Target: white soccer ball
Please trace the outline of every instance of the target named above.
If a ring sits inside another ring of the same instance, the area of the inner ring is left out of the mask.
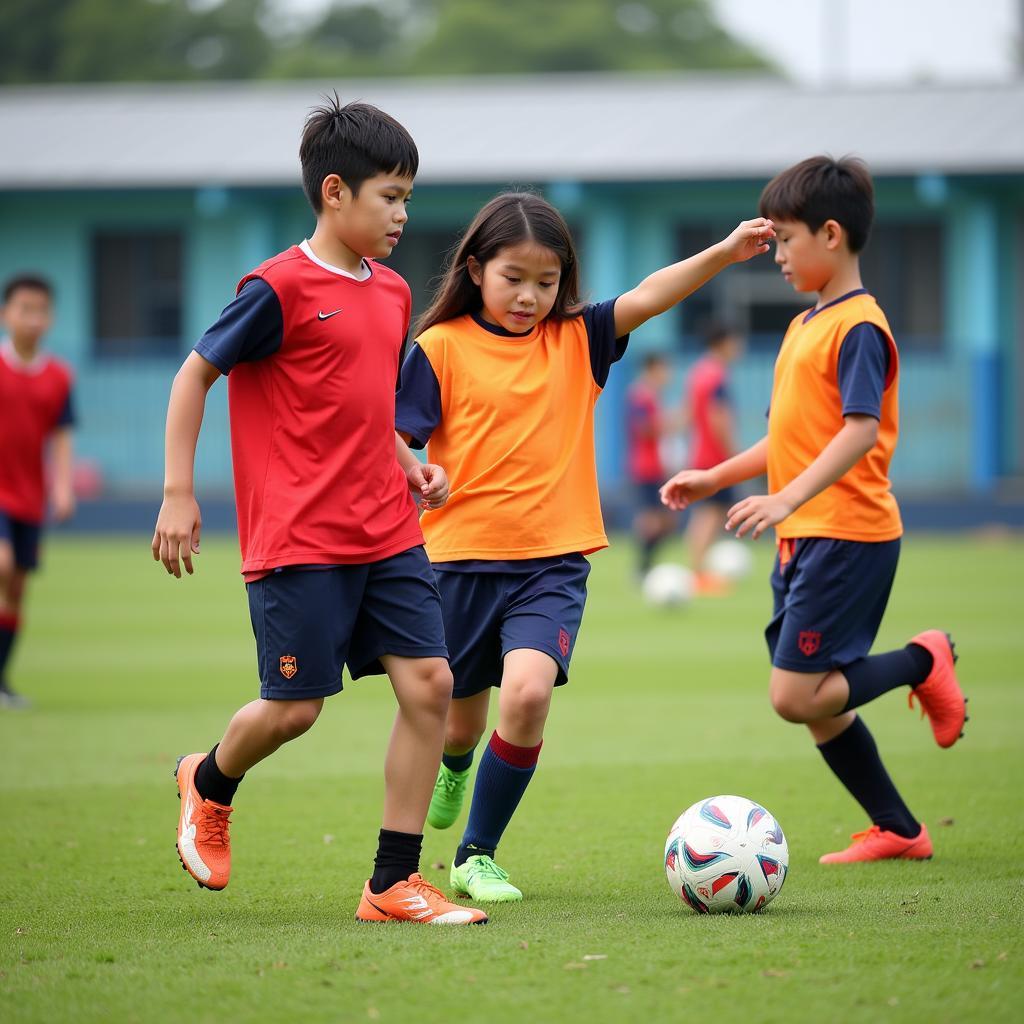
[[[763,806],[738,796],[722,795],[701,800],[686,810],[673,825],[666,842],[664,864],[670,886],[677,896],[696,913],[753,913],[765,907],[781,890],[788,872],[788,848],[781,826]]]
[[[753,567],[753,558],[749,545],[737,540],[722,540],[712,545],[707,554],[707,567],[712,574],[733,581],[739,580],[749,575]]]
[[[663,563],[655,566],[646,573],[642,582],[642,591],[645,601],[655,606],[668,606],[684,604],[692,598],[694,591],[694,577],[692,572],[683,566],[667,563]]]

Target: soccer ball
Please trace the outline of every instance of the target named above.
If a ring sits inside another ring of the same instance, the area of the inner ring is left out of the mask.
[[[643,598],[650,604],[658,606],[668,606],[684,604],[692,598],[694,589],[694,578],[691,571],[679,565],[667,563],[654,566],[645,574],[642,584]]]
[[[716,543],[709,549],[707,557],[707,565],[710,572],[716,576],[735,581],[746,577],[751,571],[753,564],[753,558],[748,545],[739,540],[723,540]]]
[[[740,796],[722,795],[701,800],[686,810],[673,825],[666,842],[664,864],[670,886],[683,902],[697,913],[752,913],[760,910],[776,896],[783,886],[788,870],[788,848],[781,826],[764,807]]]

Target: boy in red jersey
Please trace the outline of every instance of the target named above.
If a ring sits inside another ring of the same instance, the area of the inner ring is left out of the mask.
[[[244,773],[313,725],[326,697],[341,691],[344,664],[353,678],[387,672],[399,706],[385,764],[385,803],[373,875],[365,884],[356,916],[359,921],[473,925],[488,920],[483,912],[450,903],[418,873],[423,824],[440,758],[452,686],[437,587],[426,555],[412,491],[428,509],[444,505],[449,484],[440,467],[420,464],[394,432],[394,388],[412,303],[407,283],[376,261],[391,254],[404,228],[419,156],[412,138],[394,119],[366,103],[339,104],[336,98],[309,114],[300,149],[304,189],[318,219],[312,237],[274,257],[242,278],[234,300],[201,339],[175,378],[168,410],[164,499],[152,544],[153,555],[174,576],[193,572],[192,555],[199,553],[200,513],[193,491],[194,454],[207,392],[219,375],[227,373],[239,538],[261,680],[260,698],[239,709],[213,750],[180,758],[176,773],[181,804],[177,848],[184,867],[204,888],[223,889],[230,879],[229,804]]]
[[[645,355],[641,373],[628,389],[627,410],[628,469],[633,486],[636,511],[633,522],[633,530],[638,549],[638,573],[641,578],[651,567],[658,544],[675,529],[675,517],[660,502],[659,487],[665,476],[660,449],[667,427],[661,404],[661,395],[669,381],[670,365],[664,354],[654,352]]]
[[[906,685],[928,715],[938,745],[949,748],[962,734],[966,704],[956,677],[951,639],[938,629],[917,634],[903,649],[869,656],[895,577],[902,526],[887,474],[898,433],[898,354],[886,317],[861,283],[858,256],[867,240],[874,212],[872,180],[860,160],[814,157],[787,169],[765,186],[760,212],[774,221],[777,235],[776,263],[797,291],[818,293],[817,304],[791,321],[776,362],[767,436],[745,451],[710,469],[684,470],[662,486],[663,501],[676,509],[767,471],[770,494],[747,497],[731,507],[726,528],[755,538],[774,525],[780,547],[772,578],[775,613],[765,632],[772,661],[770,696],[775,711],[787,721],[806,724],[826,763],[873,822],[847,849],[821,857],[822,863],[931,858],[933,849],[926,827],[910,812],[887,773],[868,728],[854,710],[890,690]]]
[[[705,332],[706,352],[693,366],[686,378],[683,421],[689,424],[691,432],[689,459],[691,469],[708,469],[734,455],[735,422],[729,390],[728,366],[739,356],[743,342],[735,331],[721,325],[710,325]],[[731,489],[724,489],[690,511],[686,534],[697,594],[716,596],[728,592],[728,583],[704,570],[707,552],[725,521],[727,509],[736,501]]]
[[[18,634],[27,573],[37,568],[40,537],[47,504],[43,459],[49,446],[53,470],[52,505],[54,517],[59,521],[69,518],[75,509],[72,482],[72,430],[74,421],[71,372],[62,362],[40,351],[40,344],[52,321],[52,288],[46,280],[34,275],[19,275],[4,286],[0,321],[6,333],[0,342],[0,707],[27,707],[28,701],[13,691],[4,672]]]

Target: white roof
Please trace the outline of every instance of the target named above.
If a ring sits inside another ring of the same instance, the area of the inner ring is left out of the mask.
[[[407,126],[421,150],[420,183],[585,181],[762,178],[801,158],[820,152],[862,155],[876,174],[957,173],[1019,173],[1024,171],[1024,83],[814,90],[763,76],[647,74],[354,80],[319,82],[12,87],[0,90],[0,189],[192,186],[200,185],[279,186],[298,182],[298,143],[304,116],[323,94],[336,87],[343,100],[362,99],[382,107]]]

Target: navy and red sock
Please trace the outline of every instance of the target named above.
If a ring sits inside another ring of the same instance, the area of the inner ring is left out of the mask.
[[[20,623],[18,615],[13,613],[0,613],[0,683],[4,682],[6,666],[16,641]]]
[[[535,771],[542,744],[531,747],[520,747],[507,742],[495,730],[480,761],[467,826],[454,862],[457,867],[474,855],[493,856],[504,831],[518,806]]]

